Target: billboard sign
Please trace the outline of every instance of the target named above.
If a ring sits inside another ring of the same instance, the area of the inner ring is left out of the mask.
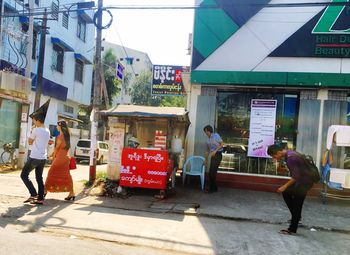
[[[123,80],[124,69],[123,64],[122,66],[119,62],[117,65],[116,76],[117,77],[121,80]]]
[[[151,93],[155,96],[175,96],[186,95],[181,75],[185,71],[189,71],[189,67],[179,66],[157,65],[153,65],[153,76],[152,89]]]
[[[167,182],[172,171],[173,167],[169,162],[168,150],[135,149],[133,148],[124,148],[122,152],[121,166],[120,173],[120,185],[127,187],[138,187],[156,189],[165,189],[167,185]]]

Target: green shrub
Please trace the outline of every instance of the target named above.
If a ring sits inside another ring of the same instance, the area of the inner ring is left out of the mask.
[[[92,183],[89,181],[85,181],[84,184],[85,188],[88,188],[92,186],[97,183],[106,182],[107,177],[107,173],[105,172],[100,171],[96,173],[96,177],[94,183]]]

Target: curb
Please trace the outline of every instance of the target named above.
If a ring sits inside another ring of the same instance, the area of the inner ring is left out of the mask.
[[[285,222],[279,221],[273,221],[265,220],[257,218],[247,218],[235,216],[228,216],[208,213],[195,211],[196,212],[188,211],[182,211],[170,209],[154,209],[150,208],[150,209],[144,208],[146,209],[140,208],[129,208],[113,206],[100,205],[96,205],[89,203],[79,202],[75,202],[75,204],[87,205],[105,208],[115,209],[127,211],[133,211],[153,213],[157,214],[160,213],[164,213],[181,215],[201,217],[209,218],[214,219],[220,219],[233,221],[246,222],[260,223],[267,224],[280,225],[285,224]],[[298,227],[304,229],[309,229],[313,228],[319,231],[323,231],[339,233],[344,234],[350,234],[350,230],[335,228],[330,228],[322,226],[306,225],[303,224]]]

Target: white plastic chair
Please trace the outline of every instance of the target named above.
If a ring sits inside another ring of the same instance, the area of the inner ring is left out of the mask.
[[[198,176],[200,176],[202,190],[204,189],[205,177],[205,166],[204,161],[205,163],[205,158],[201,156],[190,156],[186,161],[183,167],[182,177],[183,179],[183,185],[185,184],[185,180],[187,175]]]

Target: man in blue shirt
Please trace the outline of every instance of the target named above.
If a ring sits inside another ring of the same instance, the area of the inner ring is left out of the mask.
[[[223,143],[223,141],[218,133],[213,133],[213,128],[209,125],[208,125],[203,128],[204,133],[208,136],[207,145],[206,162],[204,163],[207,163],[208,159],[210,159],[209,176],[210,188],[206,191],[209,193],[217,192],[218,190],[216,180],[217,172],[222,159]]]

